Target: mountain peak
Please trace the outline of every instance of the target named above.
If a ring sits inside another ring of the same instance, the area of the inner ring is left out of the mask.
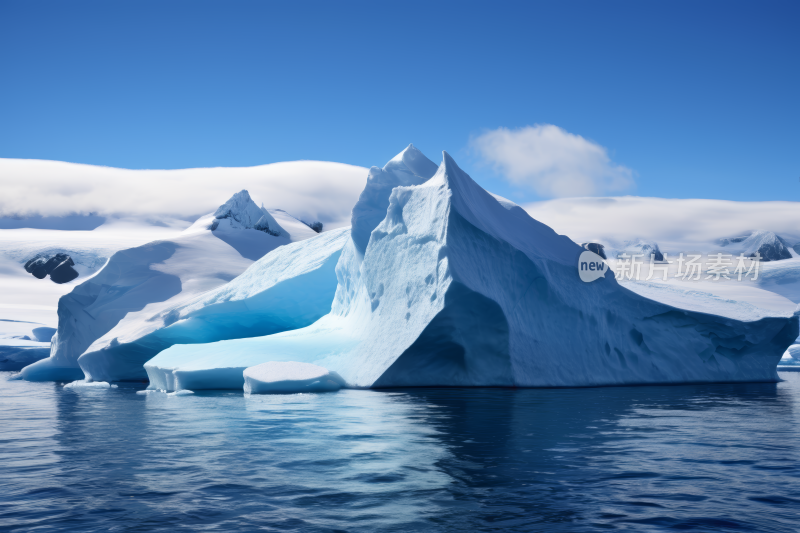
[[[236,193],[216,210],[214,214],[215,220],[210,228],[213,230],[217,229],[221,220],[228,219],[232,228],[255,229],[277,236],[284,232],[280,226],[264,207],[259,207],[252,199],[247,190],[242,190]]]

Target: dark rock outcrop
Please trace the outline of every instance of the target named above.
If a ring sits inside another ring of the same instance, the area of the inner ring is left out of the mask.
[[[37,256],[26,262],[24,268],[35,277],[39,279],[43,279],[49,275],[52,282],[60,284],[74,280],[80,274],[73,268],[75,264],[71,257],[64,253],[57,253],[51,257],[41,256]]]
[[[25,270],[30,273],[35,277],[39,279],[45,278],[48,274],[45,268],[46,259],[38,256],[28,261],[25,265]]]
[[[66,283],[75,279],[79,276],[79,273],[73,268],[74,264],[73,260],[68,256],[67,259],[56,266],[50,274],[51,281],[59,284]]]
[[[310,228],[317,233],[321,233],[323,228],[323,224],[321,222],[317,221],[309,223],[310,222],[302,221],[305,224]]]

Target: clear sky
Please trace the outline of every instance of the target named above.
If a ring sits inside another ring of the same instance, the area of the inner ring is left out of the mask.
[[[246,166],[297,159],[329,160],[364,166],[381,165],[411,142],[438,163],[445,149],[482,185],[518,201],[576,194],[630,194],[662,197],[800,201],[800,2],[666,1],[604,2],[425,2],[109,1],[0,1],[0,157],[48,159],[132,168],[178,168],[208,166]],[[559,175],[575,174],[573,182]]]

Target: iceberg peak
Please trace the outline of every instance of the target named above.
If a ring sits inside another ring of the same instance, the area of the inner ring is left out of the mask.
[[[437,170],[437,166],[412,144],[410,144],[385,165],[383,170],[388,171],[396,171],[409,173],[425,181],[435,174]]]
[[[411,144],[391,160],[383,168],[372,167],[369,172],[366,185],[352,211],[351,222],[353,243],[360,255],[364,255],[371,233],[385,217],[392,189],[399,186],[406,186],[419,185],[427,181],[437,173],[437,165]]]

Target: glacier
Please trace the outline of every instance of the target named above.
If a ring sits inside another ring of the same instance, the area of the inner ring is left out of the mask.
[[[798,314],[746,315],[751,321],[701,312],[651,300],[618,284],[611,272],[592,283],[580,282],[577,266],[582,247],[534,219],[513,203],[484,191],[445,152],[438,168],[411,145],[382,169],[371,168],[366,186],[352,212],[352,229],[336,265],[337,286],[330,312],[307,327],[266,336],[189,345],[174,344],[144,364],[152,386],[173,389],[242,388],[247,369],[267,362],[310,363],[337,373],[349,387],[448,386],[502,386],[541,387],[703,382],[777,381],[776,364],[798,335]]]
[[[101,270],[75,287],[58,301],[58,329],[51,341],[49,357],[21,369],[21,378],[32,381],[71,381],[83,379],[98,381],[143,380],[148,376],[141,365],[154,354],[134,342],[178,315],[164,312],[227,283],[243,272],[256,260],[278,247],[317,236],[315,232],[283,211],[269,211],[255,204],[245,190],[234,196],[214,213],[201,218],[175,238],[157,241],[114,253]],[[268,216],[271,233],[252,228]],[[79,356],[90,354],[85,369],[80,367]]]

